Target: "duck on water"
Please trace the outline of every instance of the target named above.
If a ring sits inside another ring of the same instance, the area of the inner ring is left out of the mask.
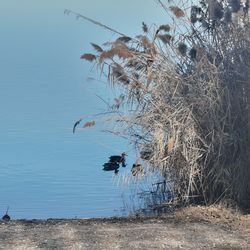
[[[126,153],[122,153],[121,155],[113,155],[109,157],[109,162],[105,163],[103,166],[103,170],[106,171],[114,171],[115,174],[118,174],[119,170],[118,170],[120,166],[121,163],[122,167],[126,167],[126,162],[124,161],[126,161],[125,157],[127,156]]]
[[[111,162],[115,162],[119,164],[122,164],[122,167],[126,167],[126,158],[127,154],[125,153],[120,154],[122,155],[113,155],[109,157],[109,161]]]

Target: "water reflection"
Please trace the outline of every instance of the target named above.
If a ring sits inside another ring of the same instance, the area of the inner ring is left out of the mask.
[[[112,34],[63,14],[63,10],[67,8],[86,13],[91,17],[113,24],[115,19],[119,21],[116,25],[129,34],[138,33],[132,24],[137,24],[140,30],[141,17],[137,14],[139,7],[143,5],[144,18],[151,20],[160,19],[160,15],[155,15],[158,10],[147,4],[142,0],[134,2],[133,7],[130,11],[130,18],[126,20],[127,12],[121,13],[117,10],[130,6],[126,2],[111,0],[101,2],[96,0],[92,1],[75,0],[71,1],[35,1],[27,0],[21,1],[10,0],[2,2],[0,20],[2,24],[0,28],[1,35],[0,60],[1,75],[0,80],[0,110],[2,121],[0,125],[0,150],[1,154],[0,165],[0,212],[4,213],[9,204],[11,218],[16,219],[48,218],[99,217],[121,215],[120,209],[123,205],[122,193],[131,193],[127,185],[118,185],[109,174],[103,174],[99,167],[107,160],[105,156],[110,155],[114,156],[128,150],[127,142],[118,138],[104,134],[94,127],[84,131],[80,130],[77,123],[73,130],[80,133],[72,135],[72,126],[77,119],[87,114],[103,112],[103,102],[95,96],[102,96],[105,100],[114,99],[114,93],[101,82],[85,82],[86,77],[91,76],[91,68],[80,60],[81,52],[89,50],[89,42],[94,41],[100,44],[110,38]],[[131,176],[130,169],[124,168],[125,164],[120,160],[109,159],[108,162],[115,162],[113,172],[119,171],[119,175],[114,175],[116,179],[126,175]],[[131,167],[135,158],[132,153],[126,159],[126,164]],[[111,9],[113,14],[117,13],[117,18],[110,14]],[[162,21],[166,18],[164,13],[161,17]],[[85,125],[92,126],[93,122]]]
[[[103,170],[106,171],[114,171],[115,174],[118,174],[119,170],[118,170],[120,166],[117,162],[108,162],[103,165]]]

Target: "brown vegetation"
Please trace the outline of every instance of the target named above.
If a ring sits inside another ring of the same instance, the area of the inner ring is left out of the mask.
[[[96,50],[95,61],[102,69],[108,71],[108,80],[114,85],[123,86],[123,100],[115,110],[119,115],[118,123],[124,128],[123,132],[135,145],[145,164],[149,165],[152,172],[156,169],[160,170],[165,178],[172,181],[174,192],[181,202],[200,202],[204,204],[212,204],[228,198],[243,208],[250,208],[250,113],[249,109],[250,101],[249,81],[250,73],[250,38],[249,1],[236,1],[216,0],[202,1],[196,6],[191,6],[189,1],[183,1],[177,6],[169,5],[158,0],[168,15],[172,15],[173,23],[149,28],[143,23],[143,34],[132,38],[124,35],[110,28],[107,28],[121,36],[113,42],[106,43],[103,48],[97,45],[93,46]],[[84,58],[91,61],[95,57],[85,54]]]
[[[178,221],[195,222],[208,222],[212,224],[223,225],[223,226],[239,232],[243,235],[250,241],[250,215],[244,215],[238,211],[232,208],[228,208],[224,205],[213,205],[211,206],[204,207],[200,206],[190,206],[182,209],[176,210],[172,216]]]

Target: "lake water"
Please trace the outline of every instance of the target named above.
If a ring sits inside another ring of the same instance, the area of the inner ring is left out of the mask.
[[[101,171],[103,165],[111,154],[128,153],[128,166],[132,165],[135,159],[131,146],[124,140],[101,132],[102,127],[98,125],[94,128],[86,130],[78,130],[73,136],[72,128],[75,121],[82,117],[87,117],[91,119],[91,115],[105,110],[105,104],[95,95],[97,94],[108,101],[113,99],[115,93],[104,84],[98,81],[86,82],[87,77],[99,77],[89,64],[80,60],[80,55],[91,50],[90,42],[103,43],[115,36],[91,24],[81,21],[77,21],[75,17],[64,15],[64,8],[71,9],[103,22],[130,35],[140,34],[142,20],[149,23],[165,23],[168,19],[162,9],[153,1],[138,0],[131,5],[130,1],[109,0],[105,1],[91,0],[57,0],[53,1],[45,0],[0,0],[0,30],[1,34],[0,59],[0,115],[1,119],[0,128],[0,213],[4,213],[8,205],[11,218],[47,218],[100,217],[118,215],[123,215],[121,209],[124,205],[123,195],[129,194],[129,187],[122,185],[118,185],[116,180],[123,173],[129,174],[129,169],[123,169],[116,177],[113,173]]]

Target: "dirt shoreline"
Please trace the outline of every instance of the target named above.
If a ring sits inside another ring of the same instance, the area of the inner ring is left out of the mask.
[[[240,216],[230,212],[225,215],[225,211],[218,211],[218,209],[203,210],[202,208],[191,208],[182,210],[170,215],[153,218],[133,218],[81,219],[59,219],[37,220],[18,220],[6,222],[0,221],[0,249],[221,249],[250,249],[250,215]],[[227,221],[224,222],[224,215]]]

